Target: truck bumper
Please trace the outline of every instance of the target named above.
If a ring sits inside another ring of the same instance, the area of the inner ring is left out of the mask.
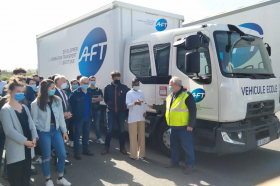
[[[280,123],[278,118],[274,115],[270,115],[270,116],[258,118],[247,120],[245,124],[242,124],[242,122],[228,123],[223,123],[220,127],[216,129],[216,153],[220,154],[220,155],[244,152],[257,147],[261,146],[279,138],[280,127]]]

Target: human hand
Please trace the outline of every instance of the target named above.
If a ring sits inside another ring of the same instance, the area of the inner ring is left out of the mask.
[[[65,133],[63,135],[63,140],[67,142],[68,142],[69,138],[68,139],[68,135],[69,134]]]
[[[25,141],[24,145],[28,147],[29,148],[33,148],[34,146],[33,142],[28,140],[26,141]]]
[[[147,112],[143,113],[143,117],[145,118],[146,117],[146,113]]]
[[[34,146],[35,148],[37,144],[37,138],[34,138],[32,141],[32,142]]]
[[[141,100],[137,100],[137,101],[133,103],[136,105],[141,105],[142,103],[142,101]]]
[[[189,131],[193,131],[193,128],[188,126],[187,127],[188,132]]]
[[[153,109],[153,105],[152,104],[148,104],[148,107],[151,109]]]

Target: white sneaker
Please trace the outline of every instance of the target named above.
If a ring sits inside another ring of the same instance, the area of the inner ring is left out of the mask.
[[[3,186],[5,185],[2,185],[0,182],[0,186]]]
[[[53,181],[51,180],[47,180],[49,181],[45,182],[45,186],[54,186]]]
[[[79,144],[82,145],[82,141],[79,141]]]
[[[95,142],[101,144],[105,144],[105,142],[101,139],[103,138],[100,138]]]
[[[39,158],[33,161],[32,160],[32,164],[42,164],[42,160],[40,156]]]
[[[58,185],[69,186],[71,185],[70,181],[69,183],[64,177],[60,180],[57,179],[57,183]]]
[[[31,166],[31,169],[34,170],[35,170],[35,168],[32,164]]]
[[[74,146],[74,141],[70,141],[72,142],[68,145],[73,148]]]
[[[75,143],[73,141],[69,140],[67,143],[68,146],[71,146],[72,143]]]

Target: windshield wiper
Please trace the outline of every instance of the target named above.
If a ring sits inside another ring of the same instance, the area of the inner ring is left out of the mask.
[[[242,77],[246,76],[245,77],[251,76],[252,79],[263,79],[275,77],[274,74],[262,74],[256,73],[252,74],[248,73],[225,73],[228,74],[237,75],[237,77],[241,77],[244,76]],[[265,78],[262,77],[265,76]],[[240,76],[238,76],[239,74]]]

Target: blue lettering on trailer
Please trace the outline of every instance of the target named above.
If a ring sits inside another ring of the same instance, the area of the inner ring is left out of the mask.
[[[165,19],[159,19],[156,23],[156,25],[155,26],[157,31],[164,31],[167,27],[167,20]]]
[[[200,102],[201,101],[205,98],[205,94],[206,95],[204,90],[200,88],[196,89],[191,92],[193,96],[196,103]]]
[[[104,61],[106,55],[107,47],[107,37],[105,32],[102,28],[98,27],[94,29],[86,36],[86,37],[80,49],[79,58],[79,68],[81,75],[88,77],[97,73],[101,67]]]

